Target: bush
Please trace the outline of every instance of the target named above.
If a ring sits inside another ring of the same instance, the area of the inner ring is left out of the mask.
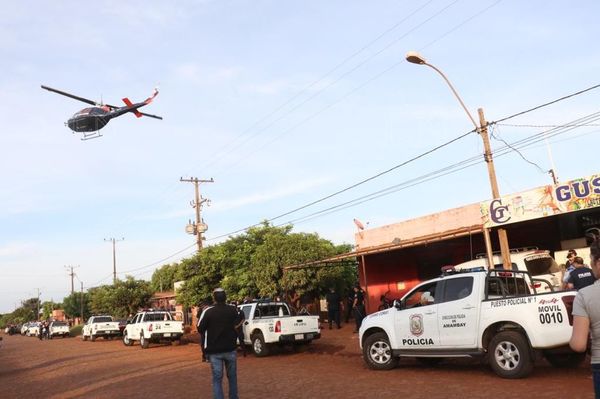
[[[75,337],[79,335],[81,335],[82,331],[83,325],[76,325],[71,328],[69,332],[71,337]]]

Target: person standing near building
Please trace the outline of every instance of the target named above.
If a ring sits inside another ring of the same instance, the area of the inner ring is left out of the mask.
[[[574,268],[569,274],[568,287],[570,289],[575,289],[578,291],[583,288],[593,284],[596,280],[592,272],[592,270],[584,266],[582,257],[574,257],[572,264],[573,264]]]
[[[238,399],[237,374],[237,356],[236,352],[237,342],[237,334],[235,328],[238,321],[238,313],[235,307],[226,304],[226,292],[221,288],[217,288],[213,292],[214,305],[205,309],[200,318],[199,325],[199,332],[203,338],[204,351],[211,365],[212,373],[212,377],[213,399],[223,399],[224,395],[222,386],[223,374],[223,369],[225,368],[229,384],[229,399]]]
[[[331,287],[328,294],[326,295],[326,299],[328,314],[328,319],[329,329],[332,329],[332,324],[334,320],[338,329],[342,328],[341,327],[340,316],[340,305],[341,299],[340,295],[336,292],[335,288]]]
[[[567,260],[565,264],[565,271],[563,276],[563,280],[562,289],[568,289],[568,283],[570,272],[574,269],[573,260],[577,255],[577,252],[573,249],[569,249],[567,255]]]
[[[365,315],[364,296],[364,292],[358,283],[354,288],[353,313],[355,319],[356,329],[354,332],[357,333],[359,330]]]
[[[600,280],[596,280],[595,283],[579,290],[573,304],[573,329],[570,341],[570,346],[574,351],[583,352],[587,349],[588,337],[591,329],[591,360],[595,397],[600,399],[600,308],[597,303],[600,303]],[[590,246],[591,269],[596,278],[600,277],[600,240],[595,240]]]

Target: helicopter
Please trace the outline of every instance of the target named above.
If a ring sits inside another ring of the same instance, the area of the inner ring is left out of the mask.
[[[126,106],[119,107],[107,104],[100,103],[56,89],[41,84],[41,88],[91,105],[93,107],[84,108],[73,115],[65,124],[75,133],[83,133],[82,140],[87,140],[103,136],[98,131],[106,126],[110,120],[129,112],[133,113],[138,118],[144,116],[162,120],[163,118],[159,116],[140,112],[139,108],[150,104],[158,94],[158,90],[155,88],[152,95],[142,102],[137,103],[133,103],[127,98],[122,99]]]

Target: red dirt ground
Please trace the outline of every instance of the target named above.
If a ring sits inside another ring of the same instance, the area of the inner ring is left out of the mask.
[[[589,362],[576,369],[555,369],[543,360],[538,361],[532,376],[521,380],[507,380],[497,377],[488,366],[472,360],[448,360],[434,367],[423,366],[410,359],[402,360],[399,367],[390,371],[373,371],[366,368],[359,351],[357,334],[352,334],[352,326],[346,325],[340,330],[323,330],[321,339],[314,342],[302,353],[295,353],[289,348],[265,358],[257,358],[252,355],[238,358],[238,377],[240,398],[362,398],[491,398],[593,398],[593,391]],[[0,348],[0,398],[136,398],[212,398],[210,364],[200,362],[199,346],[193,343],[179,346],[154,345],[143,351],[139,345],[125,347],[119,340],[109,341],[84,342],[79,338],[56,339],[49,341],[40,341],[35,338],[5,335]]]

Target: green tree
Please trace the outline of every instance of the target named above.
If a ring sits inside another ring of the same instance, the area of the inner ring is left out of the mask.
[[[273,296],[286,291],[293,291],[299,294],[312,293],[316,295],[332,285],[337,287],[341,291],[356,280],[356,268],[351,264],[321,268],[293,270],[284,273],[283,266],[321,259],[348,251],[352,248],[348,245],[337,246],[315,234],[291,233],[292,226],[274,227],[265,222],[262,226],[251,228],[246,232],[217,245],[206,248],[192,258],[183,260],[179,266],[180,277],[185,279],[185,284],[178,294],[178,300],[188,306],[194,305],[206,300],[210,300],[211,292],[215,287],[220,286],[226,290],[230,299],[237,300],[258,295],[265,296]]]
[[[62,308],[62,304],[51,301],[46,301],[41,304],[42,318],[43,319],[48,319],[51,317],[53,309],[54,310]]]
[[[151,287],[154,292],[161,291],[168,291],[173,290],[174,284],[178,279],[180,264],[167,264],[155,270],[152,276],[151,281]]]
[[[126,276],[126,280],[117,280],[115,284],[111,285],[106,285],[94,288],[89,291],[90,299],[90,309],[95,314],[109,314],[118,317],[125,317],[129,314],[137,312],[139,308],[147,307],[152,296],[153,292],[149,282],[144,280],[137,280],[130,276]]]
[[[91,315],[89,303],[90,299],[90,294],[86,292],[74,292],[68,296],[63,299],[63,309],[66,315],[70,318],[81,317],[81,302],[83,298],[83,305],[84,319],[86,319]]]

